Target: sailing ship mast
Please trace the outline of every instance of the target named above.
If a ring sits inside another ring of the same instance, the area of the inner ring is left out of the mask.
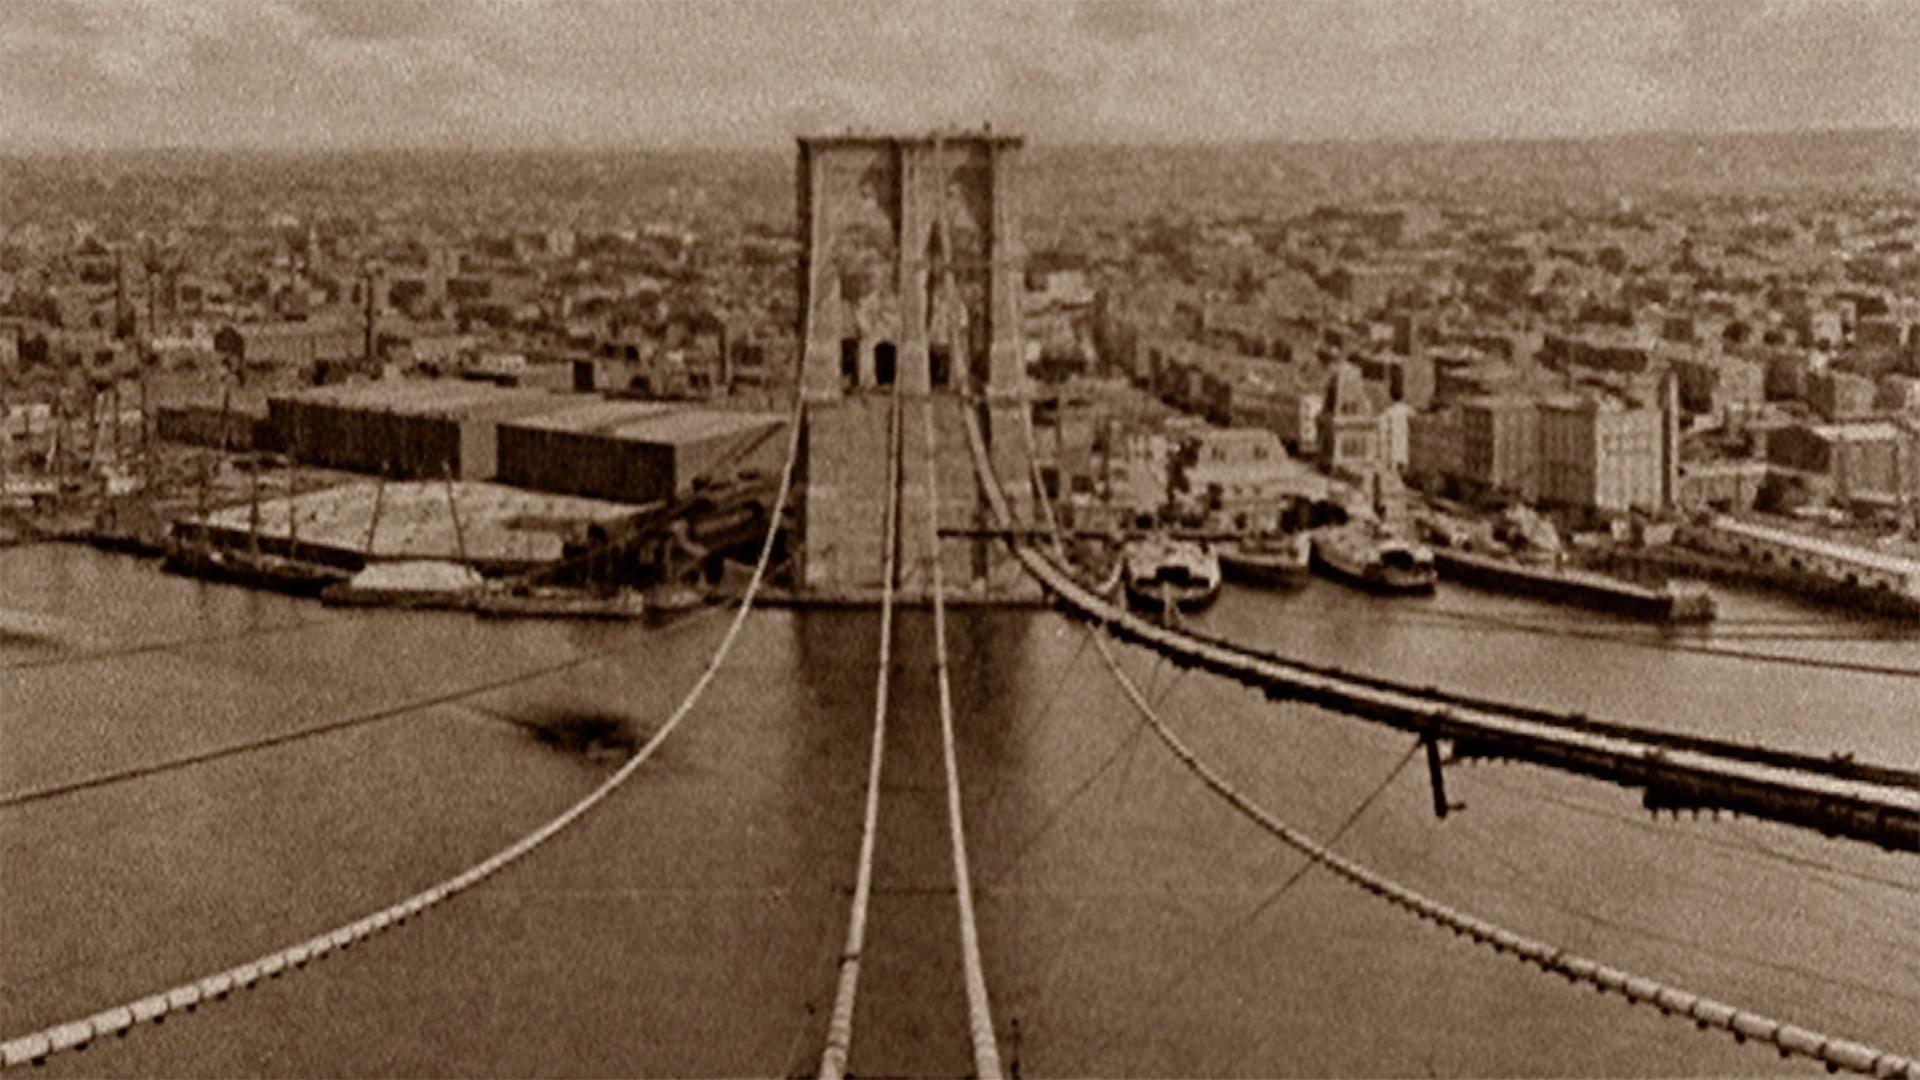
[[[250,478],[249,497],[248,551],[250,555],[257,557],[259,553],[260,499],[260,483],[257,459],[254,466],[247,471]]]
[[[287,554],[288,558],[297,558],[298,529],[297,524],[298,471],[297,460],[302,441],[300,437],[300,421],[296,418],[293,444],[287,455],[287,511],[288,517]]]
[[[383,504],[384,490],[389,467],[384,460],[377,478],[373,506],[364,545],[363,561],[368,564],[372,563],[374,556],[374,548],[376,533]]]
[[[464,566],[470,565],[464,539],[463,530],[459,515],[450,464],[443,462],[443,473],[445,488],[453,526],[457,553],[460,564]]]

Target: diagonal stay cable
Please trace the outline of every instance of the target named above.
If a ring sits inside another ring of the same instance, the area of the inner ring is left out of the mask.
[[[1477,633],[1503,633],[1600,641],[1609,646],[1708,657],[1727,661],[1788,666],[1891,678],[1920,678],[1920,666],[1901,665],[1760,651],[1743,648],[1722,648],[1711,645],[1630,635],[1588,628],[1541,628],[1519,621],[1496,616],[1429,612],[1404,614],[1399,621],[1411,615],[1420,615],[1455,624],[1443,628],[1454,632]],[[1802,641],[1899,640],[1882,638],[1856,638],[1827,636],[1797,639]]]
[[[150,938],[116,943],[103,951],[63,952],[54,962],[35,967],[17,966],[8,970],[5,982],[0,984],[0,997],[18,1000],[29,998],[34,988],[88,969],[131,960],[145,960],[185,946],[202,947],[265,921],[290,915],[298,909],[298,899],[281,894],[280,900],[252,918],[231,907],[209,913],[187,931],[173,934],[158,942]],[[363,763],[381,749],[373,744],[349,750],[332,768],[343,772]],[[164,920],[181,910],[174,908],[158,917]]]
[[[1081,798],[1125,755],[1120,785],[1122,790],[1145,726],[1137,726],[1109,752],[1092,773],[1075,786],[1033,831],[1016,845],[1014,853],[988,890],[1006,885],[1031,852],[1068,813]],[[1057,513],[1039,468],[1031,424],[1031,414],[1027,413],[1024,429],[1029,463],[1029,481],[1042,517],[1046,537],[1056,555],[1065,558],[1066,550]],[[1088,646],[1100,640],[1104,625],[1097,628],[1087,628],[1049,698],[1048,707],[1071,685],[1070,675]],[[1156,656],[1156,663],[1149,673],[1149,686],[1156,682],[1164,658]]]
[[[818,1069],[820,1080],[838,1080],[845,1075],[853,1037],[853,1024],[873,880],[889,702],[893,617],[899,546],[899,504],[901,469],[901,404],[898,390],[894,392],[890,414],[888,486],[883,533],[884,561],[874,714],[860,847],[844,946],[840,959],[836,992],[829,1020],[827,1038]]]
[[[1681,837],[1691,843],[1724,850],[1752,857],[1920,897],[1919,885],[1848,868],[1823,860],[1776,850],[1753,842],[1744,842],[1705,834],[1670,830],[1654,822],[1573,799],[1506,782],[1491,776],[1479,776],[1475,781],[1516,797],[1534,800],[1559,807],[1572,813],[1610,821],[1642,831]]]
[[[1163,706],[1172,695],[1173,691],[1178,687],[1186,672],[1185,668],[1176,668],[1151,699],[1156,708]]]
[[[167,652],[242,640],[272,637],[324,626],[348,624],[366,616],[358,614],[344,614],[294,620],[289,622],[247,627],[219,633],[131,643],[75,653],[59,653],[49,656],[10,662],[0,666],[0,673],[7,673],[65,667],[158,652]]]
[[[1095,889],[1085,889],[1077,895],[1063,923],[1063,941],[1043,970],[1037,986],[1025,1004],[1023,1015],[1015,1015],[1011,1021],[1017,1033],[1024,1017],[1027,1032],[1034,1030],[1045,1015],[1055,988],[1064,972],[1073,948],[1080,937],[1085,912],[1097,895]],[[1145,725],[1134,725],[1131,733],[1124,741],[1124,759],[1113,789],[1113,803],[1100,820],[1098,837],[1090,843],[1090,850],[1104,851],[1112,836],[1121,828],[1122,804],[1128,793],[1128,780],[1144,739]],[[1018,865],[1016,860],[1004,877],[1011,878]]]
[[[1053,684],[1051,689],[1034,709],[1021,709],[1007,729],[1005,737],[1011,738],[1021,731],[1038,731],[1050,722],[1061,705],[1068,699],[1073,688],[1073,677],[1084,655],[1090,652],[1090,639],[1080,635],[1079,643],[1064,664],[1048,666],[1047,677]],[[1012,770],[995,770],[984,779],[984,792],[977,801],[982,805],[998,805],[1002,796],[1014,783]],[[997,882],[983,886],[983,891],[990,891],[997,886]]]
[[[52,1053],[84,1048],[97,1037],[126,1034],[139,1022],[163,1020],[172,1010],[191,1010],[202,1002],[223,999],[236,987],[251,987],[263,977],[272,977],[387,930],[476,886],[559,834],[615,792],[646,762],[689,715],[724,664],[747,619],[765,577],[791,490],[799,454],[804,403],[797,388],[789,422],[790,438],[778,492],[751,577],[729,625],[710,660],[669,717],[634,755],[597,787],[549,821],[453,877],[332,930],[258,958],[145,997],[0,1042],[0,1069],[44,1061]]]
[[[1134,706],[1170,751],[1213,792],[1276,838],[1374,896],[1461,935],[1576,983],[1585,982],[1602,993],[1618,993],[1630,1003],[1651,1003],[1665,1015],[1679,1015],[1704,1028],[1718,1028],[1742,1043],[1749,1038],[1772,1045],[1784,1056],[1798,1054],[1818,1060],[1833,1070],[1843,1069],[1876,1077],[1920,1080],[1920,1061],[1799,1027],[1599,963],[1543,941],[1528,938],[1434,900],[1337,853],[1284,822],[1248,798],[1182,743],[1121,668],[1104,641],[1099,643],[1111,671]]]
[[[1180,969],[1146,999],[1150,1002],[1168,1001],[1174,992],[1202,970],[1207,963],[1244,931],[1256,923],[1310,873],[1319,863],[1309,857],[1255,906],[1201,949]],[[1329,850],[1335,847],[1404,771],[1407,765],[1424,746],[1416,739],[1374,787],[1352,809],[1329,836],[1325,843]],[[1117,1035],[1111,1034],[1088,1055],[1088,1060],[1098,1060]],[[1146,730],[1144,723],[1138,730]]]
[[[522,684],[543,680],[635,649],[632,643],[595,651],[476,684],[292,730],[226,744],[164,760],[0,795],[0,810],[88,790],[138,780],[242,754],[259,751],[398,718]],[[668,632],[699,622],[721,609],[711,608],[673,623]]]
[[[1016,846],[995,879],[983,887],[989,892],[1007,885],[1026,859],[1051,832],[1054,828],[1063,822],[1078,803],[1124,756],[1129,764],[1145,729],[1137,725],[1130,733],[1119,739],[1094,770],[1076,784]],[[1127,771],[1123,768],[1122,775],[1123,780]]]
[[[1462,834],[1470,846],[1499,865],[1508,880],[1508,886],[1552,909],[1604,929],[1693,953],[1740,964],[1920,1008],[1920,996],[1826,973],[1809,967],[1738,950],[1711,945],[1604,914],[1595,907],[1561,899],[1541,877],[1507,855],[1481,825],[1470,821],[1463,823]]]
[[[1799,1054],[1820,1061],[1831,1071],[1845,1070],[1891,1080],[1920,1080],[1920,1061],[1782,1022],[1569,953],[1562,948],[1518,934],[1435,901],[1327,848],[1254,803],[1183,744],[1119,665],[1104,640],[1100,644],[1112,674],[1134,706],[1170,751],[1212,791],[1269,833],[1374,896],[1491,948],[1604,993],[1618,993],[1630,1003],[1651,1003],[1665,1015],[1681,1015],[1703,1029],[1718,1028],[1742,1043],[1749,1038],[1769,1044],[1785,1056]],[[1002,530],[1012,533],[1012,517],[987,461],[978,425],[968,416],[969,437],[979,479]],[[1051,585],[1035,564],[1041,557],[1015,543],[1014,551],[1028,571]]]

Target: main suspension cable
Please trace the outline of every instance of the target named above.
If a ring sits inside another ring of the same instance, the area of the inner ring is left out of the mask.
[[[999,1080],[1003,1076],[981,957],[966,848],[952,710],[945,622],[943,571],[938,526],[939,522],[938,459],[934,418],[935,400],[928,399],[924,407],[927,460],[928,532],[934,615],[936,664],[943,753],[947,783],[947,811],[975,1075],[982,1080]]]
[[[844,1076],[850,1056],[854,1016],[873,879],[890,690],[892,629],[899,546],[898,526],[901,471],[901,403],[896,390],[890,412],[887,495],[883,533],[885,549],[874,714],[861,840],[845,941],[840,960],[837,986],[818,1074],[824,1080],[839,1080]]]

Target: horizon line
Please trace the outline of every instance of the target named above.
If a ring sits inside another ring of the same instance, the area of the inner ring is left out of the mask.
[[[374,142],[332,145],[203,145],[188,143],[104,146],[46,144],[19,146],[0,145],[0,159],[158,155],[188,155],[288,157],[391,153],[458,154],[695,152],[756,154],[772,152],[799,139],[844,134],[909,136],[936,128],[881,129],[862,127],[789,134],[778,142],[703,143],[698,141],[521,143],[473,141]],[[1650,128],[1579,134],[1394,135],[1295,137],[1290,136],[1174,139],[1165,138],[1049,140],[1010,128],[1004,133],[1025,138],[1029,148],[1072,149],[1200,150],[1283,146],[1306,147],[1416,146],[1611,142],[1629,140],[1712,140],[1861,135],[1920,135],[1920,123],[1897,125],[1772,128],[1757,127],[1709,131],[1679,128]]]

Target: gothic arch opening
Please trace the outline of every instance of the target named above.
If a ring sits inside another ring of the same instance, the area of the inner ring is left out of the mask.
[[[929,346],[929,379],[931,387],[937,389],[948,388],[951,384],[951,375],[952,361],[950,349],[945,344],[937,344]]]
[[[840,347],[840,376],[843,389],[852,389],[857,387],[859,379],[859,358],[860,342],[857,337],[841,338]]]

